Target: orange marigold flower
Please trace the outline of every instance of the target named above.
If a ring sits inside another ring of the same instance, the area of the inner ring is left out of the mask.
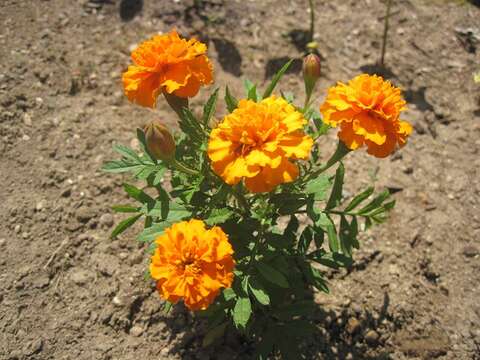
[[[156,249],[151,259],[150,272],[153,279],[157,280],[157,289],[162,297],[168,301],[175,303],[182,299],[187,307],[193,310],[202,310],[207,308],[214,300],[221,288],[230,288],[233,280],[233,270],[235,263],[232,257],[233,251],[226,234],[218,226],[207,230],[202,220],[192,220],[179,222],[166,229],[164,234],[156,239]]]
[[[208,147],[208,155],[212,163],[212,169],[227,183],[231,185],[238,184],[244,177],[246,187],[253,193],[270,191],[276,186],[282,183],[292,182],[297,178],[299,170],[296,164],[289,159],[308,159],[314,139],[304,133],[302,129],[307,122],[301,113],[295,110],[295,108],[282,98],[272,96],[257,103],[251,100],[239,100],[238,108],[224,118],[222,122],[211,132]]]
[[[338,136],[348,148],[354,150],[364,145],[368,147],[367,152],[377,157],[382,158],[387,156],[393,152],[397,146],[401,147],[405,145],[408,135],[413,131],[410,123],[399,120],[400,112],[406,109],[406,104],[401,95],[401,90],[391,85],[390,81],[384,81],[381,76],[362,74],[351,80],[346,84],[340,82],[335,86],[329,89],[327,98],[320,108],[325,123],[334,127],[340,125]]]
[[[139,45],[131,54],[132,59],[135,65],[131,65],[123,75],[124,91],[129,100],[143,106],[150,107],[155,107],[158,94],[162,91],[184,98],[195,96],[199,90],[200,85],[212,83],[212,66],[206,54],[207,49],[206,45],[194,39],[187,40],[181,38],[176,31],[172,30],[169,34],[155,36]]]

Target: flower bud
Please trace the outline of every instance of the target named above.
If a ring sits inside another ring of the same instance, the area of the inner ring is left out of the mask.
[[[174,158],[176,145],[173,137],[169,130],[158,120],[154,120],[146,124],[143,129],[145,134],[146,147],[150,154],[155,158],[159,160],[168,160]]]
[[[320,58],[316,54],[312,53],[304,57],[303,64],[303,73],[306,95],[306,108],[309,103],[314,88],[316,83],[320,76],[321,70]]]
[[[305,81],[308,81],[314,83],[317,81],[320,76],[321,72],[321,64],[319,56],[315,55],[316,54],[311,53],[304,58],[303,63],[303,74]]]

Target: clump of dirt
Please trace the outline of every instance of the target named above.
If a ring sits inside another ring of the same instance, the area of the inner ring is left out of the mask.
[[[153,284],[144,280],[146,250],[134,240],[138,226],[115,240],[108,239],[113,225],[123,217],[110,213],[109,204],[128,202],[120,187],[123,178],[100,173],[101,163],[113,157],[111,145],[116,142],[136,146],[134,129],[148,119],[161,118],[174,126],[175,116],[163,103],[155,112],[128,104],[122,92],[120,77],[129,62],[129,49],[149,36],[175,27],[185,35],[202,37],[215,64],[216,85],[228,85],[239,97],[244,76],[263,84],[290,57],[298,60],[283,80],[279,89],[303,93],[299,65],[308,22],[307,1],[216,1],[52,0],[4,0],[0,6],[0,151],[1,155],[0,260],[0,358],[5,359],[235,359],[249,358],[252,346],[231,333],[207,349],[200,346],[206,325],[180,306],[166,316]],[[472,74],[480,68],[479,13],[477,2],[441,1],[394,1],[386,62],[390,80],[403,88],[410,107],[403,117],[416,128],[406,147],[389,159],[378,161],[359,150],[346,159],[348,195],[374,181],[377,187],[396,189],[397,206],[387,224],[364,234],[351,271],[329,273],[332,295],[316,294],[318,336],[304,343],[304,359],[411,358],[473,359],[480,353],[480,216],[478,212],[480,196],[480,121],[479,85],[474,83]],[[379,56],[385,3],[376,0],[336,2],[317,1],[317,40],[323,61],[317,104],[325,97],[325,89],[339,80],[344,81],[363,71],[373,71]],[[334,131],[322,142],[327,157],[335,138]],[[204,89],[194,103],[194,110],[208,94]]]

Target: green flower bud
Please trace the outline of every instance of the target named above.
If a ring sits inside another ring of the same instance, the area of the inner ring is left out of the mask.
[[[303,74],[305,81],[308,81],[314,83],[317,81],[321,74],[321,62],[319,57],[315,54],[311,53],[304,58],[303,63]]]
[[[303,63],[303,73],[306,95],[305,109],[307,108],[313,91],[317,81],[319,79],[321,72],[321,64],[319,56],[313,53],[311,53],[304,58]]]
[[[154,120],[146,124],[143,129],[145,134],[146,146],[150,154],[155,158],[159,160],[170,160],[174,158],[175,152],[176,147],[174,139],[172,135],[168,129],[158,120]]]

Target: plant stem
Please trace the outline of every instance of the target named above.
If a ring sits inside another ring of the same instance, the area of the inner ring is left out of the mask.
[[[346,147],[343,142],[339,140],[337,147],[335,152],[325,164],[315,171],[310,173],[310,175],[307,180],[308,180],[319,175],[328,169],[336,163],[344,158],[351,150]]]
[[[385,18],[384,25],[384,29],[383,36],[381,53],[380,64],[383,68],[384,64],[384,61],[386,49],[387,38],[389,27],[389,21],[391,8],[392,0],[387,0],[387,5]]]
[[[314,38],[314,29],[315,17],[314,6],[314,2],[313,0],[309,0],[310,14],[310,38],[309,42],[313,42]]]
[[[189,175],[198,175],[199,173],[195,170],[188,168],[187,166],[180,162],[175,159],[172,159],[169,163],[177,170],[181,172],[185,173]]]
[[[250,210],[249,207],[248,203],[244,196],[233,187],[231,187],[231,191],[234,196],[238,202],[239,204],[247,214],[248,214]]]

